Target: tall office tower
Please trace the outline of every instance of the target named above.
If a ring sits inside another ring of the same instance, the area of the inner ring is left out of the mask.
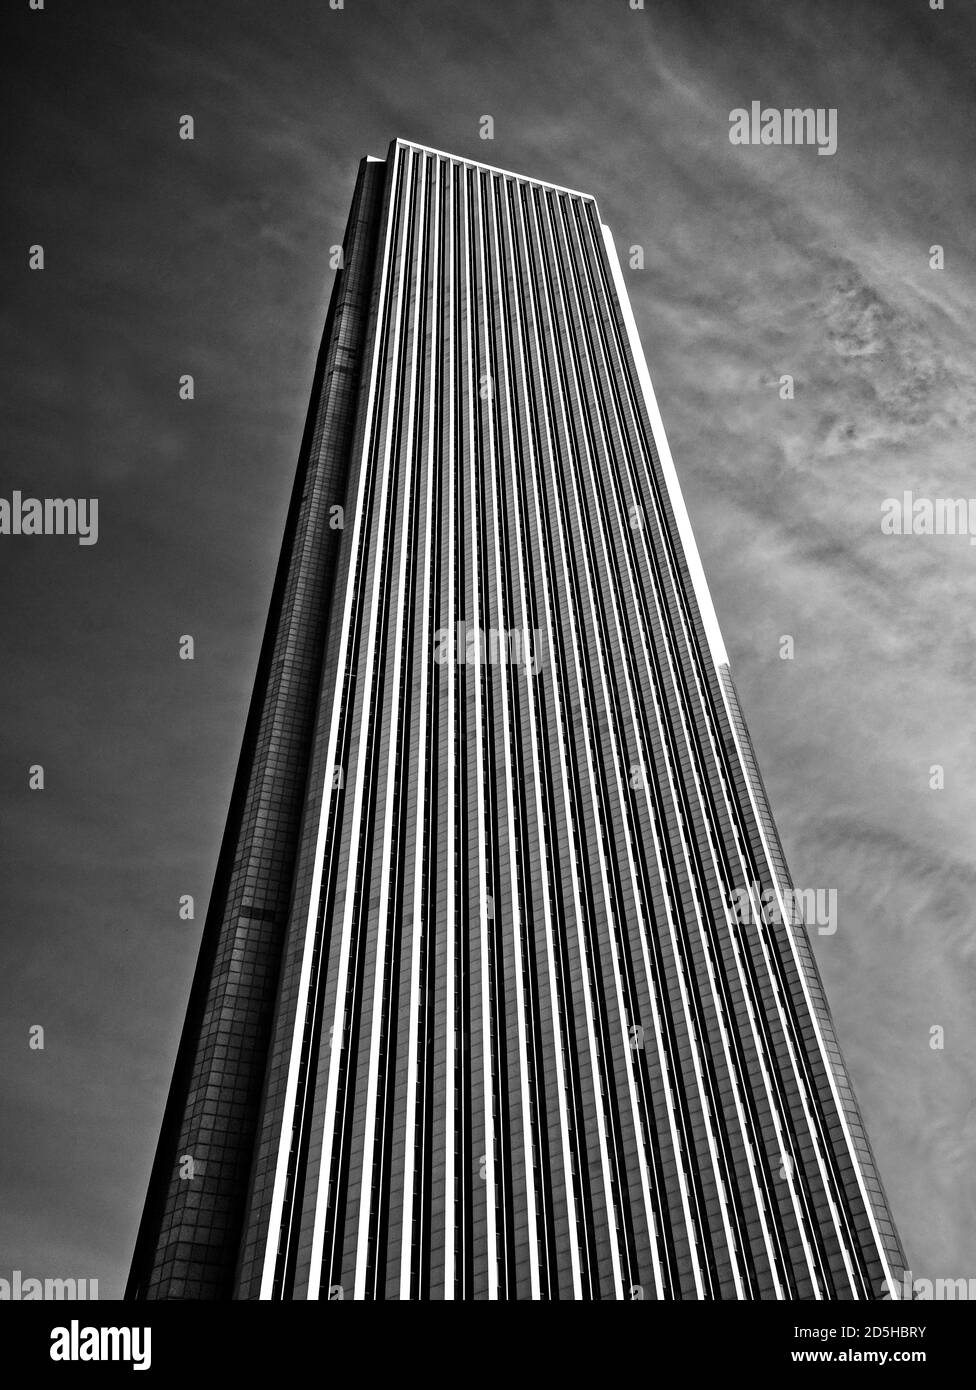
[[[128,1291],[136,1298],[334,1299],[878,1299],[905,1265],[837,1042],[738,702],[611,238],[592,197],[397,140],[385,159],[362,162],[326,329],[232,806]]]

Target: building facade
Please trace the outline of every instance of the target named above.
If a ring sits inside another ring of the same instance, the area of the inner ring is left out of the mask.
[[[897,1295],[905,1263],[844,1064],[737,698],[614,249],[593,197],[396,140],[385,159],[361,163],[325,333],[233,800],[129,1286],[129,1298],[342,1299],[873,1299]]]

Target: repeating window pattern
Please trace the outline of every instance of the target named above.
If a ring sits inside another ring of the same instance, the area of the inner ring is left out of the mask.
[[[760,896],[792,888],[688,525],[611,238],[591,197],[396,140],[385,163],[364,165],[373,187],[368,317],[354,363],[356,406],[346,414],[345,518],[323,630],[317,713],[305,743],[307,778],[299,828],[268,836],[293,869],[260,1103],[241,1140],[252,1147],[246,1198],[225,1238],[236,1268],[224,1291],[240,1298],[855,1299],[882,1297],[905,1266],[803,928],[764,909]],[[751,925],[732,910],[737,889],[753,895]]]

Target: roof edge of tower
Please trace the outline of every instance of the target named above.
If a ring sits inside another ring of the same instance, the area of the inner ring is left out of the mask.
[[[397,148],[412,149],[525,183],[529,183],[561,193],[568,194],[596,205],[595,195],[532,176],[489,164],[463,155],[455,154],[403,137],[396,137],[390,143],[390,154]]]

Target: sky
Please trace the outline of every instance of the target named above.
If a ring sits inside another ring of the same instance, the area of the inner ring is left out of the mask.
[[[0,1276],[98,1278],[102,1298],[120,1296],[134,1242],[222,833],[331,283],[328,247],[341,241],[358,162],[399,136],[595,194],[625,265],[640,245],[644,264],[624,274],[741,699],[796,884],[837,890],[838,931],[814,937],[814,950],[909,1263],[916,1277],[976,1277],[976,920],[975,551],[965,536],[885,535],[880,526],[887,497],[969,498],[976,410],[975,6],[952,0],[936,12],[923,0],[652,0],[635,12],[626,0],[348,1],[337,11],[322,0],[157,0],[151,5],[50,0],[41,12],[21,3],[3,59],[8,164],[0,238],[0,335],[6,367],[0,496],[98,497],[99,541],[0,535],[0,1059]],[[836,109],[837,150],[730,144],[730,111],[761,105]],[[195,661],[178,660],[181,635],[195,637]],[[179,919],[179,896],[197,901],[195,921]],[[181,374],[194,375],[194,400],[179,400]],[[44,766],[44,790],[28,789],[30,766]],[[33,245],[44,246],[44,270],[27,268]],[[190,114],[195,139],[179,140],[180,116]]]

